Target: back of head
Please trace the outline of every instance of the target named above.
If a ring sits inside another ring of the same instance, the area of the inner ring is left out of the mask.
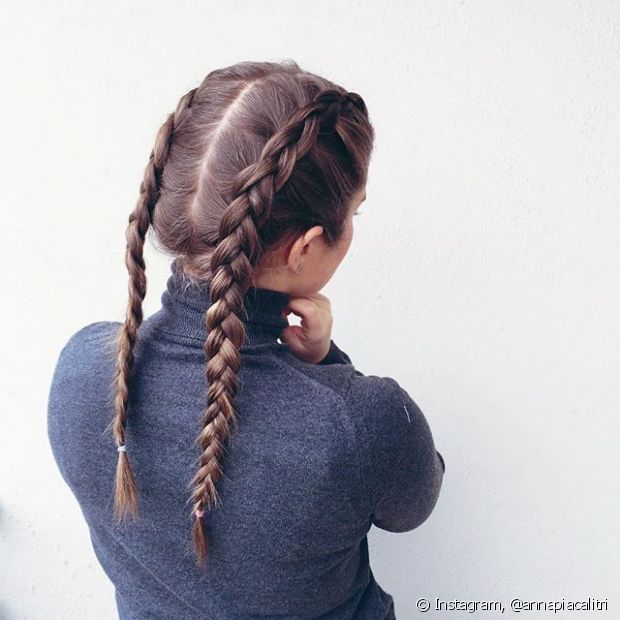
[[[363,98],[323,78],[308,72],[291,62],[244,62],[210,72],[198,87],[186,92],[160,129],[141,184],[139,201],[128,219],[126,263],[129,273],[129,301],[126,319],[118,334],[118,359],[115,380],[115,415],[110,425],[119,448],[115,494],[115,514],[118,519],[137,515],[137,494],[134,475],[124,444],[133,350],[142,318],[142,303],[147,290],[143,249],[149,226],[153,228],[156,246],[177,259],[188,279],[209,284],[212,303],[204,316],[208,334],[205,344],[207,392],[202,429],[197,429],[200,456],[189,499],[192,507],[194,548],[200,563],[206,558],[207,543],[201,518],[206,508],[219,502],[215,485],[222,472],[219,463],[223,445],[236,424],[234,401],[238,389],[237,376],[241,361],[239,349],[244,342],[243,303],[245,292],[253,283],[253,274],[266,252],[282,246],[312,226],[323,226],[325,243],[333,246],[341,237],[351,199],[366,183],[374,133]]]

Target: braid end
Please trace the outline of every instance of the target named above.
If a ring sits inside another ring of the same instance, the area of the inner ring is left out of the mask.
[[[137,518],[138,509],[137,504],[137,488],[134,473],[128,458],[127,453],[123,451],[119,451],[117,465],[115,482],[114,503],[114,513],[117,524],[130,518],[134,520]]]
[[[192,533],[192,537],[196,559],[196,563],[199,568],[205,565],[208,543],[204,531],[202,518],[198,516],[195,516],[193,522]]]

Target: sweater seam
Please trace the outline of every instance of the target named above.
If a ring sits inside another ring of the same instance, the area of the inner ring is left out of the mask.
[[[315,379],[301,370],[285,362],[278,356],[274,356],[279,364],[287,369],[292,369],[297,373],[302,375],[311,381],[325,388],[335,395],[339,400],[343,402],[346,415],[347,430],[349,435],[352,435],[353,443],[353,450],[356,458],[357,480],[357,484],[359,497],[358,504],[363,511],[369,512],[369,499],[363,471],[363,462],[357,433],[352,419],[351,412],[348,401],[346,397],[349,394],[352,384],[353,375],[349,376],[344,392],[341,394],[332,387],[321,382]]]
[[[342,397],[345,402],[345,406],[347,411],[348,421],[353,434],[358,464],[359,486],[362,494],[361,499],[363,508],[368,514],[372,514],[372,499],[365,474],[365,470],[366,462],[363,460],[361,447],[350,406],[348,397],[351,390],[355,374],[351,374],[348,379],[347,385]]]
[[[129,556],[158,583],[170,594],[178,601],[183,604],[188,608],[195,612],[202,613],[202,610],[195,607],[190,603],[182,598],[164,581],[160,578],[133,553],[126,546],[118,537],[112,529],[104,523],[100,522],[100,525]]]

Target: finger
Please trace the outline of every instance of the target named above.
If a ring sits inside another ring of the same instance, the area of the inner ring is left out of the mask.
[[[295,350],[301,348],[304,340],[303,335],[303,330],[298,326],[290,326],[283,329],[280,336],[281,340],[290,346]]]
[[[299,315],[306,315],[311,313],[317,309],[317,302],[308,297],[299,297],[295,298],[290,298],[287,305],[287,309]]]
[[[304,337],[307,341],[320,337],[325,331],[330,330],[333,320],[330,303],[328,298],[320,293],[304,297],[289,298],[285,312],[294,314],[301,317],[301,326],[304,331]]]
[[[330,304],[330,299],[325,295],[319,292],[316,292],[312,297],[316,298],[316,300],[320,303],[322,303],[329,306]]]

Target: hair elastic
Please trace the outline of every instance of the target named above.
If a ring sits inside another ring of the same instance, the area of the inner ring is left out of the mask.
[[[118,452],[125,452],[127,451],[126,446],[125,444],[118,446],[117,449]]]
[[[195,515],[199,518],[201,518],[204,516],[204,512],[202,509],[198,509],[195,511]]]

